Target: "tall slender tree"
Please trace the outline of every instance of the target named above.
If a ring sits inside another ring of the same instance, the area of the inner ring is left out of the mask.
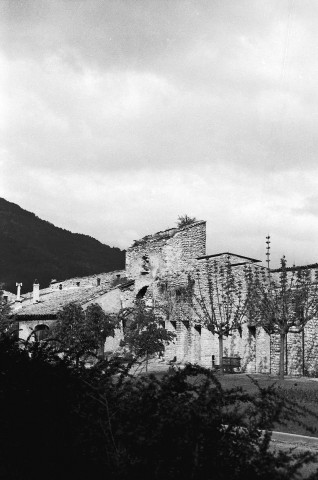
[[[245,275],[240,271],[234,272],[234,268],[231,264],[229,255],[224,260],[214,261],[210,264],[209,260],[205,260],[205,267],[197,270],[196,275],[195,284],[190,295],[191,302],[194,313],[202,325],[206,327],[212,334],[218,336],[219,346],[219,368],[221,373],[223,373],[223,344],[224,338],[229,336],[233,331],[242,329],[242,325],[245,321],[248,310],[249,297],[244,287],[245,283]]]
[[[318,269],[293,268],[287,268],[286,258],[283,256],[281,260],[281,266],[279,270],[273,272],[268,269],[250,268],[247,276],[251,301],[249,305],[249,318],[255,325],[263,327],[270,334],[277,334],[280,338],[280,348],[279,375],[282,380],[285,374],[285,357],[286,335],[292,330],[301,332],[307,323],[318,315]]]

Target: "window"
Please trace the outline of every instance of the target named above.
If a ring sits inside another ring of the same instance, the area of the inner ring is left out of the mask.
[[[101,279],[99,278],[97,278],[97,286],[100,286],[101,282]]]
[[[150,269],[150,265],[148,256],[147,255],[143,255],[145,256],[142,256],[142,267],[141,274],[148,274]]]

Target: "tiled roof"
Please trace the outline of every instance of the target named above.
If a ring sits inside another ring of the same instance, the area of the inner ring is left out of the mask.
[[[32,292],[23,295],[21,306],[15,313],[17,317],[23,317],[39,315],[39,316],[56,314],[62,307],[71,302],[76,302],[83,304],[95,299],[106,293],[110,290],[109,286],[97,286],[93,287],[92,286],[85,288],[73,288],[62,290],[53,290],[49,288],[40,290],[40,301],[37,303],[33,303]]]

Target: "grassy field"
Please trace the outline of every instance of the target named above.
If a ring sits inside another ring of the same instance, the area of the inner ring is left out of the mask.
[[[224,388],[241,387],[247,392],[252,393],[257,391],[257,386],[252,382],[251,378],[257,381],[261,387],[266,387],[274,384],[278,390],[287,400],[300,407],[302,413],[292,420],[288,421],[286,425],[282,424],[276,424],[275,430],[291,433],[318,437],[318,381],[313,379],[305,378],[287,377],[283,382],[276,377],[264,375],[228,374],[218,377],[221,383]]]

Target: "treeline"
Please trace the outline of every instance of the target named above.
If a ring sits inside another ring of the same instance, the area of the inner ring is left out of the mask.
[[[82,276],[124,268],[125,252],[103,244],[90,236],[69,232],[37,217],[36,215],[21,208],[17,205],[9,202],[0,198],[0,282],[4,284],[6,289],[15,292],[15,282],[23,282],[23,291],[30,291],[35,277],[39,281],[42,287],[47,287],[52,277],[61,280],[75,276]]]

